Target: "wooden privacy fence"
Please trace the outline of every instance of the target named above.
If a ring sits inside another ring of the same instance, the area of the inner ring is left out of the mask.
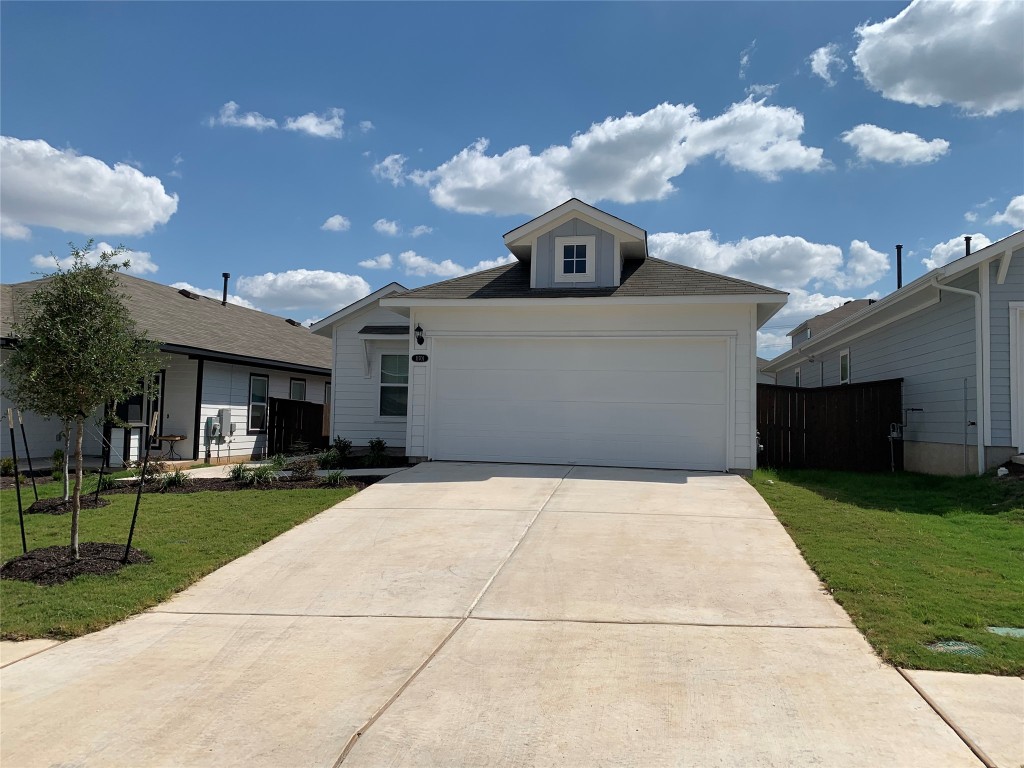
[[[268,455],[293,452],[305,446],[310,450],[318,451],[328,446],[328,439],[324,416],[326,409],[323,405],[308,402],[276,398],[269,398],[268,419]]]
[[[902,440],[889,441],[891,425],[902,422],[902,378],[881,381],[817,388],[805,388],[760,384],[757,388],[757,426],[760,442],[764,449],[759,458],[760,465],[781,469],[804,468],[867,471],[889,471],[892,460],[898,470],[903,468]]]

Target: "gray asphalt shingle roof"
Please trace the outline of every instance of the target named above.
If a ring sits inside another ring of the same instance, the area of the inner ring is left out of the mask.
[[[730,277],[706,272],[686,266],[649,257],[645,259],[630,259],[623,262],[621,284],[615,287],[593,288],[530,288],[530,267],[528,263],[518,262],[396,294],[393,298],[454,299],[547,298],[589,297],[740,295],[763,294],[785,296],[784,292],[764,286]]]
[[[178,289],[121,273],[117,276],[127,297],[127,303],[138,330],[162,344],[280,364],[329,369],[332,364],[332,340],[312,334],[307,328],[291,324],[284,318],[233,304],[221,305],[220,301],[192,294],[195,298],[185,297]],[[46,278],[39,280],[0,286],[0,336],[11,337],[10,326],[18,319],[18,299],[36,290]]]

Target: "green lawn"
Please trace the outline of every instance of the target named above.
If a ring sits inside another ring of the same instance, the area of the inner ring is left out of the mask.
[[[109,576],[81,576],[64,585],[41,587],[24,582],[0,579],[0,634],[6,640],[44,637],[67,638],[95,631],[159,603],[205,575],[354,493],[352,488],[260,491],[214,492],[144,495],[133,544],[154,559],[150,564],[128,566]],[[126,541],[135,499],[134,495],[111,495],[111,506],[81,512],[81,541]],[[70,515],[25,515],[28,549],[69,543]],[[14,489],[0,492],[0,558],[3,562],[22,553]],[[61,483],[49,483],[39,488],[41,498],[61,494]],[[33,500],[31,486],[21,488],[25,506]]]
[[[778,516],[809,563],[883,659],[901,667],[1010,675],[1024,674],[1024,641],[989,633],[986,626],[1024,627],[1024,482],[992,478],[944,478],[911,474],[865,474],[818,471],[773,472],[759,469],[751,481]],[[962,640],[981,646],[986,653],[979,658],[934,652],[925,645],[937,640]]]

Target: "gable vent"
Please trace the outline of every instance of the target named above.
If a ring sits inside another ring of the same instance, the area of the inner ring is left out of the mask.
[[[293,326],[299,327],[303,327],[301,323],[293,319],[287,317],[286,322]]]
[[[184,289],[179,289],[178,293],[183,296],[190,299],[195,300],[199,300],[200,296],[188,290],[183,288]]]

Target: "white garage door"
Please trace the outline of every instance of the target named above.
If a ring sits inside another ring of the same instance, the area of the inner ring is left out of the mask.
[[[428,417],[430,433],[429,455],[438,460],[494,461],[726,470],[726,436],[728,421],[728,345],[725,339],[530,338],[518,339],[435,338],[432,358],[433,398]]]

